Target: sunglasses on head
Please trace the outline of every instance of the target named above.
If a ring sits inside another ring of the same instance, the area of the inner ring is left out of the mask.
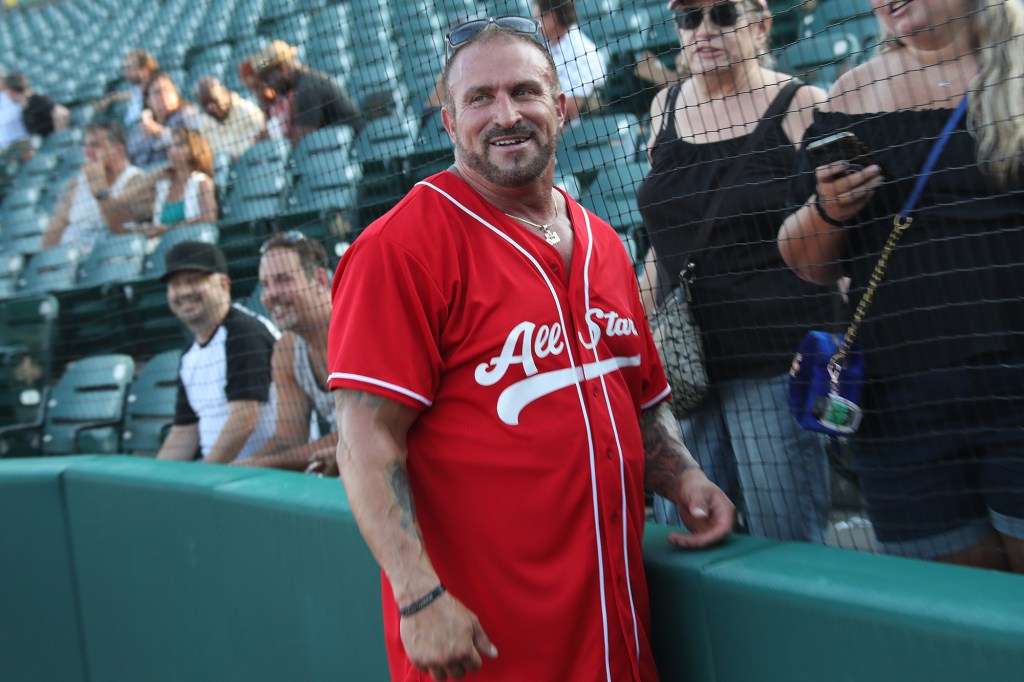
[[[446,43],[451,52],[471,41],[492,25],[526,35],[536,35],[539,30],[539,24],[532,18],[513,16],[502,16],[468,21],[454,28],[446,37]]]
[[[260,255],[264,255],[269,249],[281,246],[285,246],[290,247],[295,246],[308,239],[303,233],[297,230],[289,230],[282,233],[277,233],[268,238],[261,246],[259,251]]]
[[[706,9],[712,22],[717,26],[723,28],[732,27],[736,25],[739,15],[739,11],[736,5],[730,2],[715,4],[707,8],[700,6],[675,11],[675,19],[677,27],[682,30],[694,30],[702,23]]]

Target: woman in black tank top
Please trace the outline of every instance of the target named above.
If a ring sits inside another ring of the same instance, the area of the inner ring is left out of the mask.
[[[829,290],[800,281],[784,265],[775,246],[775,236],[787,212],[787,187],[798,143],[824,93],[773,70],[762,62],[772,21],[764,0],[713,3],[709,0],[673,0],[672,5],[690,79],[659,94],[652,105],[651,170],[638,191],[638,202],[651,245],[641,286],[647,311],[678,282],[678,274],[690,260],[697,264],[691,289],[693,310],[702,332],[706,362],[713,388],[704,402],[680,423],[688,445],[711,479],[735,499],[741,496],[750,533],[779,539],[823,542],[830,506],[829,479],[824,449],[816,436],[801,431],[787,412],[785,389],[791,354],[806,330],[833,317]],[[710,234],[702,248],[695,244],[709,206],[720,191],[723,195]],[[654,506],[658,521],[678,522],[676,511],[659,498]],[[742,168],[733,180],[726,177],[740,156]],[[767,116],[774,102],[779,114]]]

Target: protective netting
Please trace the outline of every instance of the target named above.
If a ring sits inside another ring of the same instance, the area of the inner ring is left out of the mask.
[[[954,55],[936,73],[934,90],[900,112],[907,75],[936,68],[896,57],[845,81],[846,103],[821,119],[811,113],[839,77],[876,56],[883,32],[868,0],[737,2],[738,16],[715,15],[704,3],[668,10],[665,0],[587,0],[576,3],[569,34],[550,42],[573,114],[558,143],[555,183],[614,227],[635,264],[646,305],[654,307],[694,260],[693,307],[701,325],[712,389],[705,403],[682,421],[687,441],[711,476],[740,502],[744,526],[756,535],[875,548],[857,474],[869,474],[871,512],[886,520],[890,551],[933,556],[951,553],[918,546],[948,541],[967,525],[982,533],[990,513],[1000,533],[1020,531],[1019,425],[1013,421],[1021,390],[1005,377],[1019,371],[1020,306],[1015,286],[1020,265],[1020,181],[997,182],[979,171],[972,139],[1020,103],[970,112],[967,133],[955,139],[921,204],[920,228],[897,252],[861,336],[875,381],[865,399],[865,449],[906,454],[905,468],[923,467],[930,475],[909,478],[885,461],[795,430],[787,404],[787,376],[794,350],[807,329],[844,330],[888,232],[884,224],[901,206],[954,100],[974,76]],[[3,101],[0,245],[0,424],[41,423],[42,428],[0,436],[0,456],[86,452],[156,452],[174,419],[179,357],[194,337],[168,306],[164,259],[178,241],[216,243],[226,258],[231,300],[269,319],[295,300],[270,301],[261,280],[261,245],[274,233],[294,231],[324,247],[329,272],[362,230],[393,207],[416,183],[450,167],[454,157],[436,86],[446,58],[446,33],[467,18],[509,16],[567,16],[557,2],[453,0],[167,0],[159,2],[66,1],[0,11],[0,61],[19,96]],[[835,220],[853,235],[826,261],[806,267],[836,269],[830,283],[801,281],[780,257],[776,237],[786,218],[807,202],[836,217],[846,208],[815,196],[814,165],[796,148],[812,121],[817,135],[853,129],[885,175],[868,207]],[[796,96],[752,152],[743,146],[781,88],[763,74],[793,74],[821,92]],[[296,407],[289,445],[332,427],[310,401]],[[132,180],[88,164],[119,144],[140,174]],[[726,194],[711,237],[698,254],[691,251],[706,208],[718,192]],[[1019,166],[1019,145],[995,143],[988,156]],[[691,38],[714,46],[703,57],[680,47]],[[728,168],[742,159],[745,171],[730,186],[721,185]],[[175,177],[175,157],[192,155],[192,170]],[[725,62],[726,82],[699,60]],[[1019,42],[981,45],[980,50],[1013,50]],[[310,373],[327,371],[312,351]],[[295,277],[320,288],[305,268]],[[170,132],[178,126],[196,130],[198,137]],[[994,72],[1019,79],[1013,66]],[[694,6],[708,11],[687,19]]]

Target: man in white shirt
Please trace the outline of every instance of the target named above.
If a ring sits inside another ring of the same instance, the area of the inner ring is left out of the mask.
[[[14,143],[28,139],[28,134],[23,122],[22,113],[22,107],[7,94],[5,81],[6,71],[0,66],[0,151],[4,150]]]
[[[257,105],[243,98],[223,85],[220,80],[213,76],[200,78],[196,86],[196,99],[203,111],[200,130],[206,138],[214,152],[229,152],[233,161],[238,159],[256,140],[265,134],[266,126],[265,115]]]
[[[604,85],[606,74],[604,58],[595,45],[579,28],[573,0],[533,0],[534,18],[540,23],[548,49],[555,63],[560,86],[566,97],[566,119],[570,121],[598,104],[597,91]]]

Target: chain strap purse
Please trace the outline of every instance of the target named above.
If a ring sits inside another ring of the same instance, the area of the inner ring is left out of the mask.
[[[952,113],[934,144],[902,209],[893,219],[893,226],[846,332],[840,335],[822,331],[811,331],[803,339],[794,357],[790,372],[789,391],[790,411],[800,426],[806,430],[823,433],[833,438],[850,435],[856,432],[862,421],[861,395],[867,377],[863,355],[856,337],[885,273],[891,255],[903,234],[913,221],[911,215],[942,151],[967,108],[967,98]]]
[[[781,89],[745,143],[724,177],[706,209],[700,230],[690,250],[686,265],[678,274],[676,285],[650,318],[652,334],[672,391],[671,407],[676,417],[681,418],[702,402],[709,388],[709,382],[705,366],[701,332],[692,312],[691,285],[695,282],[697,269],[696,254],[706,248],[726,193],[723,189],[732,187],[753,151],[762,141],[774,119],[785,112],[797,91],[804,82],[794,79]],[[668,111],[674,112],[679,90],[676,85]]]

